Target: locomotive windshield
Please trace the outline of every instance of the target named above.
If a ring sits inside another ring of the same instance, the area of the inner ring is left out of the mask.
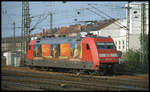
[[[98,49],[102,50],[103,49],[115,49],[115,47],[114,43],[110,42],[97,42],[96,44]]]

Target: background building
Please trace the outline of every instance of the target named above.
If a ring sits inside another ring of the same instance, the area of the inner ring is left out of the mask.
[[[142,7],[142,3],[131,2],[129,6],[130,6],[130,11],[129,20],[130,18],[129,26],[130,24],[129,33],[129,49],[133,49],[136,50],[140,49],[141,45],[140,44],[140,36],[143,31],[147,34],[149,33],[149,16],[148,14],[149,10],[148,6],[149,7],[147,3],[145,3],[145,8],[143,11],[141,7]],[[127,28],[127,21],[128,23],[127,19],[128,17],[126,14],[126,19],[119,20],[119,19],[115,21],[108,21],[107,24],[103,24],[103,28],[101,24],[101,26],[102,27],[97,30],[92,30],[89,32],[99,36],[111,36],[113,38],[117,48],[117,50],[122,51],[124,54],[126,51],[127,30],[124,28]],[[86,35],[86,32],[82,32],[80,33],[82,36]],[[145,21],[143,21],[143,16],[144,18]],[[142,28],[144,27],[145,29]],[[127,10],[126,12],[128,12]],[[144,15],[143,13],[144,11]],[[126,6],[127,8],[127,5]],[[145,25],[142,25],[143,24]]]

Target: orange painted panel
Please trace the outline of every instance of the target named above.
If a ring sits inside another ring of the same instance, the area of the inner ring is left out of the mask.
[[[51,56],[51,51],[50,44],[42,44],[42,57],[45,56]]]
[[[70,44],[60,44],[60,56],[68,56],[66,57],[70,58],[71,52]]]

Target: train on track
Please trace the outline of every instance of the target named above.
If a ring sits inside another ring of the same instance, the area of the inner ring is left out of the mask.
[[[109,72],[113,73],[114,67],[117,64],[119,64],[119,57],[118,52],[116,49],[116,47],[113,40],[109,35],[109,37],[97,36],[90,34],[85,37],[79,37],[81,36],[73,37],[58,37],[44,38],[33,40],[30,41],[26,56],[25,65],[35,67],[45,67],[49,68],[72,69],[92,71],[97,71],[101,73],[108,72]]]

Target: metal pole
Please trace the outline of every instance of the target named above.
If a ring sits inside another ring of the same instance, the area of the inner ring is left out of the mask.
[[[24,53],[23,55],[24,49],[24,2],[22,2],[22,21],[21,34],[21,57],[24,58]]]
[[[13,31],[14,35],[14,52],[16,50],[16,46],[15,35],[15,22],[13,22],[13,29],[14,33]]]
[[[145,27],[145,20],[146,22],[145,17],[146,19],[145,14],[145,4],[141,4],[141,52],[140,59],[141,63],[145,63],[144,62],[145,48],[145,43],[144,45],[145,41],[145,30],[146,32]]]
[[[14,34],[14,41],[15,39],[15,22],[13,22],[13,26]]]
[[[26,2],[22,2],[22,34],[23,38],[22,42],[23,40],[22,44],[24,44],[22,46],[24,50],[24,54],[23,57],[25,61],[25,57],[27,53],[27,49],[30,38],[30,21],[31,23],[30,19],[29,8],[29,3],[27,0]]]
[[[127,28],[126,41],[126,53],[128,51],[129,47],[129,38],[130,26],[130,1],[128,1],[127,14]]]
[[[53,16],[51,12],[50,13],[50,28],[52,32],[52,22]]]

